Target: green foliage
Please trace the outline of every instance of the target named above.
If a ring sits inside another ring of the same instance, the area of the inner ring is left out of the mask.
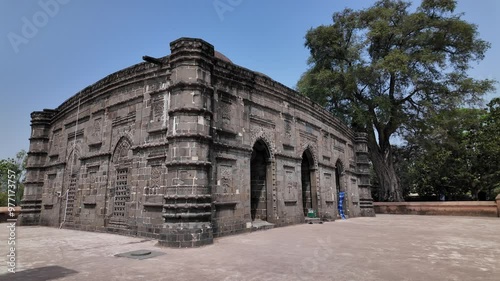
[[[305,46],[310,49],[310,69],[304,73],[297,85],[298,90],[324,106],[355,129],[368,133],[370,156],[381,185],[381,200],[402,201],[402,191],[393,166],[394,162],[390,140],[393,135],[409,130],[416,126],[430,114],[447,109],[452,109],[464,104],[473,104],[479,100],[483,94],[493,90],[494,80],[478,80],[468,77],[467,71],[471,62],[482,60],[490,44],[478,38],[477,27],[463,20],[460,14],[453,13],[457,2],[450,0],[424,0],[415,11],[410,11],[411,2],[392,0],[380,0],[371,7],[364,10],[354,11],[350,9],[334,13],[332,24],[318,27],[307,31]]]
[[[497,197],[500,193],[500,186],[497,187],[492,190],[492,198],[496,198],[496,195]]]
[[[16,205],[19,205],[20,201],[21,201],[24,189],[23,181],[25,173],[26,167],[27,155],[26,151],[22,150],[17,153],[15,158],[1,159],[0,162],[0,206],[7,206],[8,202],[8,182],[9,170],[14,172],[16,176],[15,180],[17,189],[16,190]]]
[[[8,204],[8,197],[6,192],[0,191],[0,207],[5,206],[9,205]]]
[[[500,98],[494,98],[488,105],[488,114],[484,115],[482,121],[478,130],[472,131],[470,137],[474,142],[477,153],[477,162],[478,168],[481,172],[481,176],[479,184],[482,188],[488,190],[488,194],[493,198],[500,193],[500,110]]]
[[[493,200],[500,187],[500,136],[500,99],[495,99],[489,105],[489,109],[473,109],[467,108],[447,110],[436,113],[431,116],[415,130],[411,134],[407,135],[408,145],[398,149],[411,156],[398,163],[398,168],[405,179],[405,184],[422,196],[436,196],[442,194],[449,199],[462,199],[467,198],[480,199],[480,193],[484,193],[486,199]]]

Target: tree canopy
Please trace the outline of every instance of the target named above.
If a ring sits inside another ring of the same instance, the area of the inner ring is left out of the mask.
[[[297,85],[298,90],[324,106],[357,130],[367,132],[370,157],[381,186],[381,201],[403,201],[399,177],[395,171],[390,138],[415,126],[433,113],[480,101],[482,95],[494,89],[494,81],[472,79],[467,72],[473,62],[482,60],[490,44],[478,38],[477,26],[463,20],[461,14],[455,13],[456,0],[423,0],[416,9],[408,2],[397,0],[380,0],[367,9],[355,11],[348,9],[333,14],[333,23],[311,29],[307,33],[305,46],[310,49],[310,68],[303,75]]]
[[[15,180],[17,189],[15,195],[16,201],[16,205],[18,206],[22,197],[24,188],[22,183],[24,178],[26,165],[27,153],[23,150],[22,150],[16,154],[15,158],[1,159],[0,162],[0,206],[7,206],[8,202],[8,182],[9,170],[14,172],[16,176]]]
[[[500,193],[500,131],[500,98],[490,101],[488,109],[459,108],[440,112],[431,117],[416,131],[416,135],[407,136],[409,143],[405,146],[397,148],[397,154],[403,155],[396,164],[402,180],[410,190],[428,198],[443,195],[448,199],[482,199],[494,200],[495,196]]]

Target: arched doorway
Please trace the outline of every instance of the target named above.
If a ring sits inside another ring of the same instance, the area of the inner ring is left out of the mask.
[[[110,217],[109,224],[114,227],[126,227],[128,224],[128,214],[130,210],[127,204],[131,199],[130,178],[132,162],[132,156],[131,143],[128,138],[122,137],[116,145],[112,158],[113,166],[110,175],[113,179],[113,185],[110,189],[110,198],[112,201],[111,209],[109,211]]]
[[[335,172],[336,187],[336,191],[337,195],[342,191],[341,188],[341,178],[340,180],[342,173],[342,165],[339,160],[336,165]]]
[[[262,220],[266,221],[268,219],[267,212],[268,206],[267,208],[268,178],[268,167],[270,164],[270,155],[269,150],[264,141],[259,140],[254,144],[251,159],[251,163],[250,168],[251,172],[250,181],[251,179],[250,190],[250,201],[251,217],[252,221],[257,220]]]
[[[304,216],[307,216],[309,209],[313,209],[317,213],[318,209],[317,202],[317,192],[315,182],[315,175],[314,162],[311,151],[307,148],[302,155],[301,170],[302,197]]]

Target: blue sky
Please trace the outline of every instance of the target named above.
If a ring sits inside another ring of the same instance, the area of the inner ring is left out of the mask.
[[[30,112],[49,108],[54,108],[82,89],[107,75],[141,61],[143,55],[158,57],[169,54],[169,43],[180,37],[195,37],[204,39],[237,64],[253,70],[261,72],[290,87],[294,87],[301,74],[307,69],[308,50],[304,46],[304,36],[307,30],[318,25],[331,23],[331,14],[346,7],[357,9],[371,6],[375,1],[360,0],[271,1],[267,0],[168,0],[148,1],[48,0],[0,0],[0,133],[0,159],[13,156],[21,149],[28,150],[30,131]],[[474,77],[500,80],[500,39],[498,35],[500,0],[458,0],[458,12],[465,12],[465,19],[478,25],[481,37],[493,44],[484,60],[469,73]],[[487,96],[487,100],[500,95],[498,91]]]

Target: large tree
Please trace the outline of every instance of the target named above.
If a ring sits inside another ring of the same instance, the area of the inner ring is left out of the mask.
[[[306,47],[310,49],[310,68],[301,78],[297,85],[298,90],[323,105],[356,129],[367,133],[371,160],[382,189],[380,200],[389,201],[403,201],[400,181],[395,171],[390,140],[399,132],[412,126],[428,113],[468,102],[476,102],[484,93],[493,90],[493,80],[476,80],[468,76],[467,72],[472,61],[481,61],[490,44],[478,38],[477,27],[463,20],[460,14],[454,13],[456,2],[452,0],[424,0],[419,7],[412,7],[410,2],[387,0],[377,1],[371,8],[356,11],[348,9],[333,14],[333,24],[310,29],[306,35]]]

